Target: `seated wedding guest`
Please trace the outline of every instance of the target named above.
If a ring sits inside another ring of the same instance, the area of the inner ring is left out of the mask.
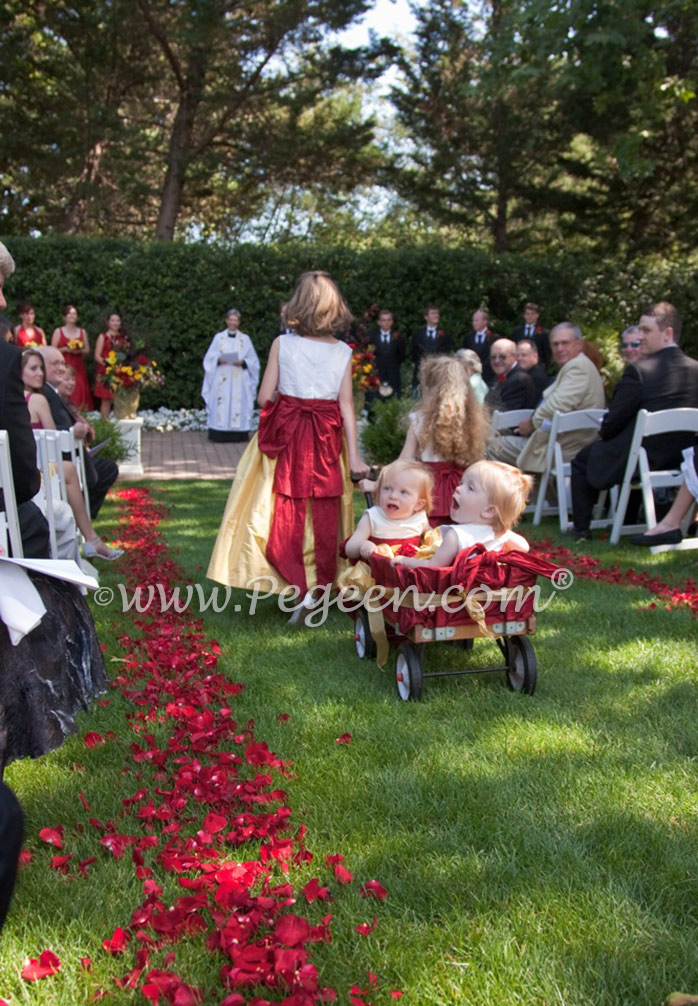
[[[552,378],[548,376],[539,361],[539,353],[535,342],[528,338],[522,338],[516,343],[517,360],[518,364],[528,375],[535,385],[539,402],[544,390],[552,383]]]
[[[440,309],[435,305],[431,304],[426,307],[424,314],[425,325],[415,330],[412,335],[412,347],[411,356],[413,364],[412,393],[416,394],[418,386],[419,366],[423,358],[430,355],[450,353],[452,349],[450,333],[440,325]]]
[[[683,540],[682,523],[689,511],[698,501],[698,441],[695,445],[683,451],[683,461],[681,468],[684,479],[670,508],[658,524],[644,533],[631,536],[629,541],[633,544],[648,547],[663,545],[678,544]]]
[[[482,363],[479,357],[473,350],[463,349],[458,349],[455,355],[462,359],[469,377],[469,382],[478,404],[482,405],[487,395],[489,390],[482,376]]]
[[[622,332],[620,340],[619,348],[624,365],[635,363],[644,358],[648,355],[642,334],[638,325],[631,325]]]
[[[14,888],[24,831],[22,810],[14,794],[4,783],[0,782],[0,930],[2,930],[8,911]]]
[[[495,376],[485,402],[488,407],[502,411],[522,409],[534,409],[540,397],[530,376],[518,365],[516,344],[512,340],[499,338],[493,343],[490,352],[490,363]]]
[[[549,371],[552,360],[549,333],[540,323],[540,309],[537,303],[530,301],[525,304],[523,312],[524,324],[516,327],[512,333],[512,338],[517,344],[523,339],[528,339],[533,342],[537,349],[540,363],[544,371]]]
[[[78,710],[87,708],[94,695],[103,692],[107,683],[101,649],[87,604],[77,587],[53,576],[32,572],[26,574],[14,567],[0,571],[3,582],[17,585],[17,575],[28,577],[44,611],[38,624],[20,638],[11,638],[5,622],[0,622],[0,776],[5,765],[15,758],[36,757],[59,746],[69,732],[77,730],[74,717]],[[9,431],[12,467],[18,501],[25,497],[28,504],[41,485],[36,464],[36,451],[20,375],[21,353],[15,348],[0,340],[0,428]],[[8,814],[9,824],[3,833],[0,819],[0,893],[7,886],[5,902],[0,894],[0,910],[6,909],[13,875],[12,849],[18,838],[18,824],[12,799],[8,799],[0,809],[0,815]],[[32,504],[37,521],[30,541],[21,525],[25,558],[49,558],[48,526],[41,512]],[[14,263],[5,246],[0,243],[0,308],[5,306],[2,290],[5,280],[14,270]],[[43,531],[43,547],[38,547],[37,527]],[[10,593],[15,587],[0,587],[0,594]]]
[[[61,399],[59,391],[65,371],[65,363],[61,353],[54,347],[43,347],[42,352],[46,373],[46,382],[42,391],[48,402],[56,429],[63,430],[72,429],[76,439],[83,439],[95,433],[90,424],[83,420],[76,421]],[[99,455],[93,458],[88,450],[85,450],[85,462],[91,518],[95,519],[109,489],[118,478],[118,467],[112,460]]]
[[[677,309],[666,301],[650,306],[640,319],[639,327],[648,356],[628,365],[614,391],[611,403],[599,431],[599,439],[579,451],[572,461],[571,476],[573,527],[570,534],[583,541],[592,538],[590,527],[593,509],[599,491],[614,486],[623,479],[638,412],[642,409],[652,412],[683,407],[698,408],[698,362],[684,354],[679,347],[682,323]],[[682,451],[693,444],[693,435],[687,432],[675,432],[646,438],[643,444],[646,451],[650,469],[678,468],[681,463]]]
[[[519,424],[518,434],[495,436],[488,449],[488,456],[515,465],[525,472],[539,473],[544,470],[550,423],[556,410],[563,413],[587,409],[601,409],[605,407],[605,396],[601,374],[583,351],[584,341],[581,328],[569,322],[562,322],[554,327],[550,334],[551,347],[554,360],[560,369],[554,381],[543,393],[543,398],[530,419]],[[597,437],[595,430],[580,430],[562,434],[560,438],[564,460],[570,460],[584,446]]]
[[[395,329],[393,315],[389,309],[381,309],[378,315],[378,329],[370,334],[369,341],[374,347],[375,363],[381,385],[381,390],[378,394],[383,397],[389,397],[392,391],[399,399],[402,395],[401,384],[401,365],[405,358],[406,350],[404,337]]]
[[[82,548],[85,558],[100,558],[108,560],[115,560],[123,554],[122,550],[114,549],[105,544],[94,529],[87,511],[76,467],[72,461],[66,459],[63,463],[67,497],[77,525],[84,539]],[[22,353],[22,379],[32,427],[39,429],[55,430],[56,426],[47,400],[42,391],[46,381],[46,376],[43,357],[39,350],[27,349]]]
[[[26,557],[49,558],[49,531],[45,518],[33,500],[41,486],[40,475],[36,465],[36,449],[23,392],[21,376],[21,355],[17,348],[0,339],[0,429],[8,432],[10,460],[14,484],[23,551]],[[4,244],[0,243],[0,308],[6,307],[3,291],[5,280],[14,272],[14,261]],[[4,509],[4,501],[0,495],[0,509]]]
[[[472,319],[472,331],[464,337],[463,348],[473,350],[481,360],[482,366],[482,375],[486,384],[490,386],[494,378],[494,373],[491,368],[490,353],[492,345],[499,337],[489,326],[489,314],[483,307],[474,312]]]
[[[29,346],[46,346],[47,342],[45,334],[41,328],[35,324],[35,310],[33,305],[29,302],[25,302],[20,305],[19,311],[22,322],[15,326],[14,332],[16,345],[23,349]]]

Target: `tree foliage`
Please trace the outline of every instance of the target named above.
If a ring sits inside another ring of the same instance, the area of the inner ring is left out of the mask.
[[[150,235],[169,240],[177,233],[231,233],[278,191],[298,185],[346,192],[372,176],[379,158],[373,139],[373,125],[356,94],[357,82],[379,74],[393,47],[377,40],[369,49],[347,50],[327,42],[329,32],[343,28],[367,9],[368,0],[97,0],[7,1],[0,12],[4,54],[0,70],[0,121],[5,166],[1,173],[5,231]]]
[[[439,221],[458,225],[464,238],[499,250],[541,249],[551,243],[568,243],[625,254],[687,249],[695,247],[698,152],[698,45],[698,7],[678,0],[652,4],[644,0],[518,0],[439,0],[419,9],[416,51],[405,63],[406,83],[395,91],[394,99],[399,119],[413,139],[409,156],[398,159],[395,180],[402,194]]]

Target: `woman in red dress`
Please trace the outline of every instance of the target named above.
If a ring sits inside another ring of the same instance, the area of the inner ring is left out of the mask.
[[[97,365],[94,395],[100,402],[100,411],[103,418],[109,418],[114,394],[104,381],[104,375],[106,371],[106,359],[111,350],[130,350],[130,344],[121,327],[121,316],[113,311],[108,318],[106,330],[99,335],[96,341],[94,353],[94,358]]]
[[[44,331],[39,326],[35,325],[35,310],[33,305],[29,302],[25,302],[21,304],[19,311],[21,319],[21,323],[15,326],[14,332],[16,345],[22,349],[29,347],[38,347],[48,345]]]
[[[81,412],[93,409],[93,402],[86,367],[86,360],[90,351],[89,339],[86,330],[77,325],[78,313],[75,305],[69,304],[64,307],[64,326],[55,328],[51,338],[51,345],[60,350],[67,364],[73,367],[75,374],[75,388],[70,396],[70,400]]]

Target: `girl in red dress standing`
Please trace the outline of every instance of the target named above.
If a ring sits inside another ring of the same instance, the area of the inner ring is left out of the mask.
[[[89,339],[86,330],[77,325],[78,313],[75,305],[69,304],[64,307],[64,326],[55,328],[51,338],[51,345],[61,351],[66,363],[73,368],[75,375],[75,388],[69,398],[79,411],[87,411],[93,409],[93,402],[86,367],[86,360],[90,351]]]
[[[121,316],[113,311],[108,318],[106,330],[99,335],[96,341],[94,355],[95,361],[97,365],[94,389],[94,395],[100,402],[100,411],[103,418],[109,418],[114,394],[104,381],[104,375],[106,371],[106,359],[111,350],[130,350],[129,340],[122,330]]]
[[[35,310],[33,305],[29,302],[24,302],[20,307],[19,311],[21,319],[21,323],[15,326],[14,332],[16,345],[21,348],[46,346],[47,342],[45,334],[41,328],[35,324]]]
[[[284,321],[290,330],[274,339],[257,399],[262,407],[258,434],[253,438],[239,463],[207,574],[211,579],[232,586],[245,587],[264,578],[267,591],[280,594],[291,584],[300,592],[335,583],[337,573],[338,544],[353,531],[352,494],[349,470],[361,475],[369,471],[359,452],[352,393],[352,353],[350,347],[335,338],[334,333],[347,327],[352,317],[336,285],[325,272],[304,273],[284,311]]]

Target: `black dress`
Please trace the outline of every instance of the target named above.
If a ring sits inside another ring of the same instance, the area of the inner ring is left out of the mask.
[[[88,709],[94,697],[105,692],[108,681],[94,624],[86,601],[76,586],[38,573],[28,572],[47,610],[38,626],[24,637],[16,647],[12,645],[5,625],[0,621],[0,768],[16,758],[37,757],[60,746],[68,734],[78,730],[73,717],[78,711]]]

